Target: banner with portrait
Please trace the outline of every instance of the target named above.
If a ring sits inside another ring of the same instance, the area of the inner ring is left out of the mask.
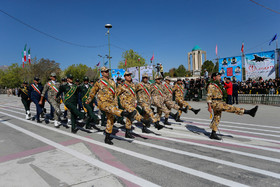
[[[221,74],[222,80],[226,77],[231,79],[233,82],[233,80],[238,81],[242,81],[242,60],[241,56],[237,56],[233,57],[221,58],[219,60],[219,71]]]

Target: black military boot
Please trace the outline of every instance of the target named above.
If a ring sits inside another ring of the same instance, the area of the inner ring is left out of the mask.
[[[249,110],[245,110],[244,113],[245,114],[247,114],[253,117],[254,117],[258,109],[258,106],[255,106],[255,107]]]
[[[159,130],[163,128],[165,126],[160,125],[159,122],[155,122],[154,124],[156,125],[154,125],[156,129],[157,128]]]
[[[135,138],[131,133],[131,129],[126,129],[125,137],[128,138],[134,139]]]
[[[221,138],[217,136],[216,131],[212,130],[212,132],[210,136],[210,140],[211,139],[221,140]]]
[[[147,119],[143,119],[145,118],[141,119],[141,122],[144,123],[146,127],[150,127],[150,125],[153,121],[151,118]]]
[[[193,111],[195,115],[202,109],[193,109],[193,108],[189,110]]]
[[[178,112],[175,114],[171,112],[169,113],[171,114],[169,114],[172,118],[176,120],[178,117],[179,113]]]
[[[121,116],[126,117],[132,122],[134,121],[134,116],[135,116],[137,112],[135,109],[134,111],[129,113],[130,112],[124,111],[121,113]]]
[[[142,133],[149,133],[150,132],[146,126],[143,126],[142,131]]]
[[[78,130],[77,128],[74,129],[73,127],[71,130],[71,133],[76,134]]]
[[[165,118],[164,123],[166,125],[172,125],[170,124],[172,123],[168,122],[168,118]]]
[[[113,145],[113,143],[110,138],[110,134],[106,132],[105,133],[105,140],[104,141],[106,144]]]
[[[182,122],[184,121],[180,119],[180,116],[179,116],[174,120],[177,122]]]

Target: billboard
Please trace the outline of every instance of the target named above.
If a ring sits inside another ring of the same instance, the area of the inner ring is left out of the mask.
[[[226,77],[231,78],[232,81],[234,76],[235,78],[235,80],[238,81],[242,81],[242,60],[241,56],[234,56],[236,57],[231,57],[223,58],[219,59],[219,71],[222,75],[221,76],[223,80],[225,76]]]
[[[112,69],[111,72],[111,76],[114,80],[115,82],[118,77],[119,77],[123,79],[124,79],[124,77],[125,69]]]
[[[275,51],[267,51],[265,52],[253,53],[245,55],[245,65],[246,79],[250,79],[248,78],[255,79],[261,77],[265,80],[271,79],[275,79]]]
[[[153,76],[153,66],[141,66],[140,69],[140,81],[139,78],[139,67],[135,67],[127,68],[127,71],[132,73],[132,78],[133,82],[140,82],[141,80],[142,74],[147,73],[150,78]]]

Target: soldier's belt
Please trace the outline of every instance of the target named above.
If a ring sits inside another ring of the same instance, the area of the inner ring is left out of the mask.
[[[222,98],[214,98],[211,100],[222,100]]]

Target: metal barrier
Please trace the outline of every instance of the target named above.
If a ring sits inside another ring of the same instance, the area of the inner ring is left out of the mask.
[[[243,103],[258,104],[275,105],[279,105],[280,107],[280,95],[276,95],[262,94],[240,94],[239,93],[238,98],[239,103]]]

